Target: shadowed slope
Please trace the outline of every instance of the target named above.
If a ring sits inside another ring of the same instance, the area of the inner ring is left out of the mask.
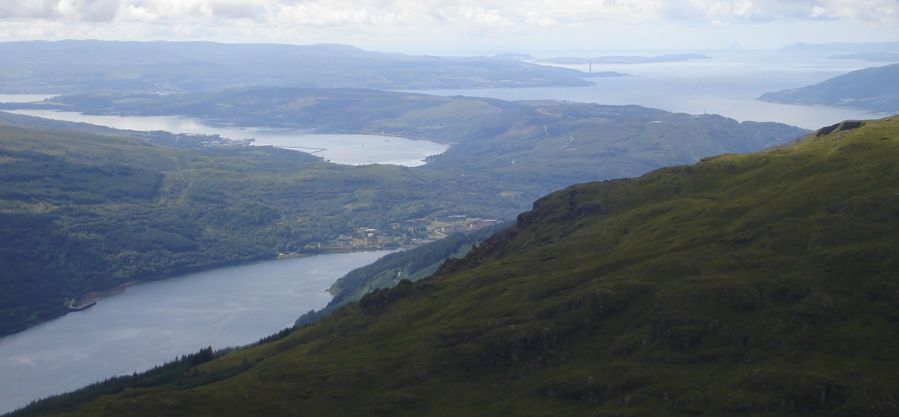
[[[67,415],[177,415],[188,416],[269,415],[496,415],[541,416],[777,415],[882,416],[897,415],[899,341],[899,248],[899,120],[869,121],[859,128],[809,137],[795,144],[756,154],[718,156],[694,165],[662,169],[634,179],[577,185],[544,197],[509,230],[489,239],[463,259],[444,266],[435,278],[376,292],[313,325],[302,328],[277,341],[234,352],[196,368],[191,375],[225,375],[186,389],[178,380],[100,398]]]

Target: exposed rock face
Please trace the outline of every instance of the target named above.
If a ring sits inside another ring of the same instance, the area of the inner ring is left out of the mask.
[[[849,120],[851,121],[846,121],[822,128],[816,132],[816,136],[820,137],[831,133],[836,132],[846,131],[859,128],[865,125],[863,121],[857,121]]]

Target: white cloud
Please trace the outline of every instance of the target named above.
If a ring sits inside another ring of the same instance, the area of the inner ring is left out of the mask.
[[[876,27],[882,33],[896,34],[899,26],[899,0],[268,0],[0,0],[0,40],[39,38],[89,37],[135,39],[159,38],[172,39],[195,38],[235,41],[246,39],[257,41],[372,43],[381,38],[422,43],[441,37],[447,44],[456,39],[492,37],[514,40],[526,36],[544,39],[554,36],[560,39],[571,34],[609,37],[608,27],[625,28],[617,37],[649,39],[656,34],[666,35],[659,29],[645,30],[654,27],[715,28],[797,22],[796,26],[831,22]]]
[[[98,21],[110,20],[116,16],[120,4],[120,0],[56,0],[52,1],[44,0],[0,0],[0,19],[14,18],[25,19],[43,19],[50,20],[54,19],[71,20]]]
[[[119,19],[129,20],[204,21],[217,18],[281,21],[292,20],[298,24],[314,26],[355,25],[372,25],[396,23],[460,23],[500,27],[518,24],[549,25],[608,19],[623,21],[669,20],[722,21],[805,19],[848,19],[878,21],[897,18],[897,0],[479,0],[286,0],[263,1],[249,0],[0,0],[0,18],[97,21]]]
[[[899,1],[893,0],[830,0],[821,5],[816,5],[812,13],[814,17],[822,18],[843,19],[848,19],[878,22],[895,22],[899,21]]]

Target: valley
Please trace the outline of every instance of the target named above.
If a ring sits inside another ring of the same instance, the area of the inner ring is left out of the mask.
[[[893,43],[800,43],[784,48],[630,49],[625,41],[599,49],[577,42],[541,50],[539,43],[479,55],[377,52],[369,46],[392,39],[373,27],[403,15],[330,14],[334,5],[299,4],[286,15],[317,14],[365,22],[366,48],[337,44],[233,43],[193,32],[194,41],[119,40],[1,41],[32,14],[67,14],[86,5],[62,3],[56,7],[0,10],[0,102],[0,414],[12,416],[476,415],[545,416],[891,416],[899,414],[897,363],[897,221],[899,125],[890,105],[896,65],[870,67],[896,51]],[[526,14],[511,17],[469,6],[461,16],[500,27],[534,21],[550,32],[582,18]],[[271,13],[279,6],[264,1],[237,8],[238,1],[199,7],[211,22],[224,14]],[[150,1],[121,4],[113,20],[127,16],[135,27],[158,11]],[[438,6],[428,38],[460,15]],[[227,29],[239,40],[254,21],[234,16]],[[300,38],[343,28],[343,20],[303,31]],[[471,27],[487,45],[497,32]],[[276,24],[251,36],[279,30]]]
[[[796,138],[803,130],[772,123],[741,123],[716,116],[690,116],[637,107],[550,102],[509,102],[471,98],[451,98],[360,90],[297,90],[283,90],[268,106],[250,106],[273,120],[290,114],[297,123],[316,119],[320,130],[328,132],[327,123],[362,133],[376,131],[393,135],[454,140],[458,143],[417,169],[386,165],[347,166],[327,163],[309,154],[267,147],[211,147],[180,143],[170,134],[129,132],[7,114],[3,117],[3,154],[11,162],[0,165],[4,181],[2,214],[8,237],[2,254],[9,276],[0,282],[9,289],[0,305],[0,330],[10,333],[65,313],[65,300],[137,280],[156,279],[185,272],[274,257],[279,253],[314,252],[361,228],[385,231],[385,248],[402,246],[427,237],[428,231],[390,226],[430,216],[463,214],[484,219],[508,219],[541,194],[572,183],[631,175],[674,163],[685,163],[722,152],[759,149]],[[223,92],[235,105],[271,94],[270,88]],[[307,101],[313,92],[318,103],[292,114],[290,103]],[[38,261],[21,253],[25,247],[53,257]],[[150,100],[196,99],[189,95],[148,96]],[[239,123],[225,114],[188,115]],[[572,136],[590,152],[573,152],[569,146]],[[63,254],[48,248],[61,240],[69,246]],[[342,113],[326,111],[335,105],[345,106]],[[349,248],[378,248],[382,245],[353,246]]]
[[[899,411],[891,398],[899,386],[895,373],[897,241],[895,212],[899,123],[891,119],[833,126],[796,142],[757,153],[720,155],[691,165],[660,169],[636,178],[577,184],[542,198],[509,229],[488,239],[462,259],[445,263],[432,278],[372,293],[322,319],[252,347],[169,366],[143,376],[124,378],[41,403],[12,415],[155,415],[161,411],[173,415],[244,415],[262,410],[282,415],[442,414],[473,415],[483,413],[526,416],[599,414],[676,415],[891,415]]]

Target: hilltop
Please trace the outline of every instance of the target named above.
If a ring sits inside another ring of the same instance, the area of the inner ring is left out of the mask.
[[[758,153],[721,155],[690,165],[661,169],[636,178],[575,185],[542,198],[509,229],[487,240],[462,259],[445,264],[432,278],[375,292],[312,325],[279,335],[266,343],[176,367],[168,376],[96,387],[37,406],[19,416],[52,412],[68,416],[390,415],[641,416],[745,415],[890,416],[897,415],[899,311],[899,219],[896,208],[899,197],[899,118],[836,125],[794,143]]]

